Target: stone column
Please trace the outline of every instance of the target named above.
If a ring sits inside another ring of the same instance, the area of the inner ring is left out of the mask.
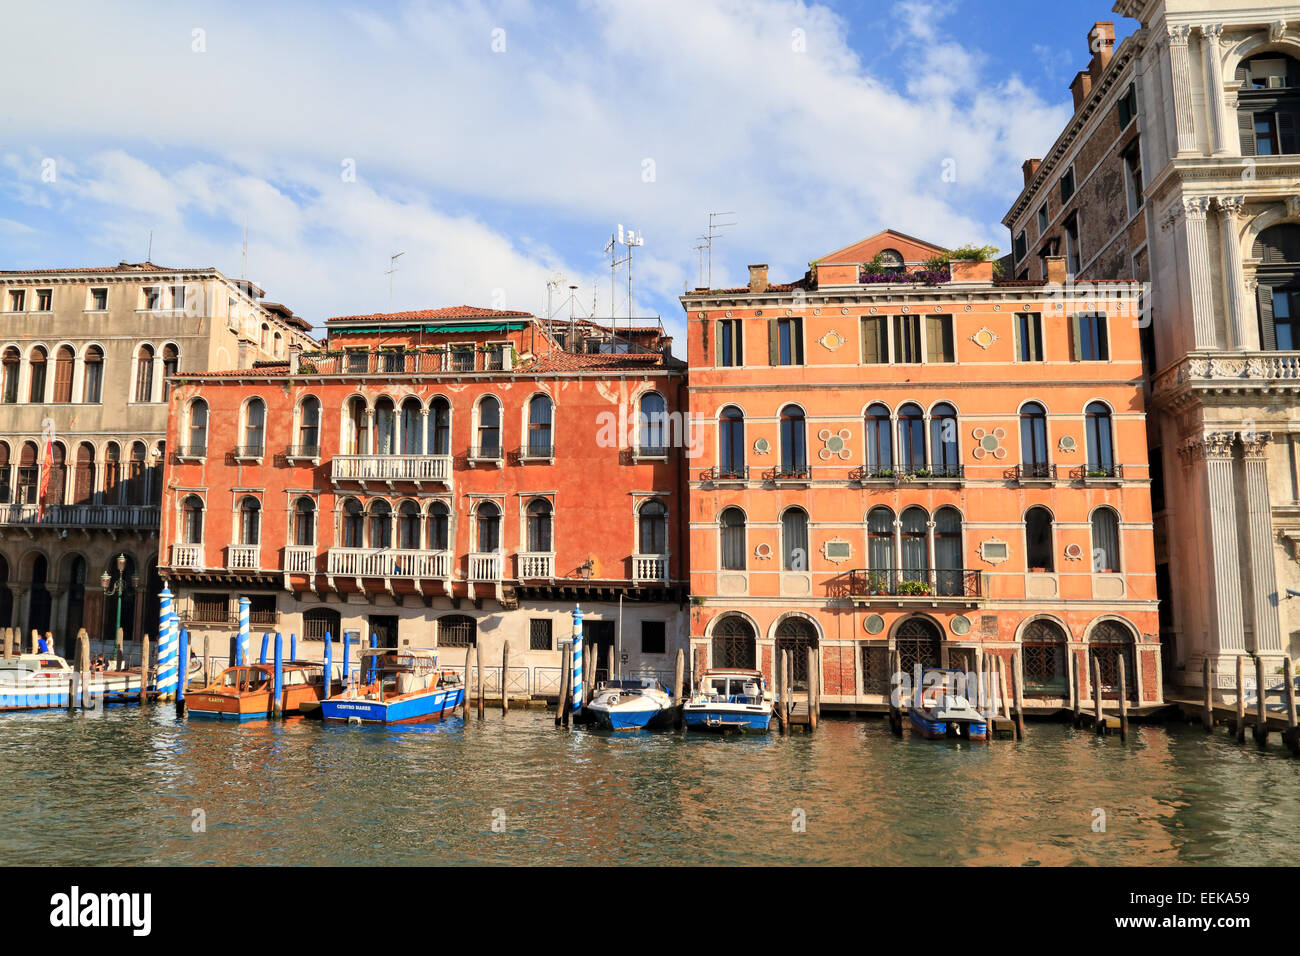
[[[1224,155],[1232,151],[1228,147],[1228,131],[1236,127],[1229,127],[1224,105],[1224,86],[1220,43],[1222,24],[1201,25],[1202,49],[1205,66],[1205,101],[1210,133],[1210,143],[1214,155]]]
[[[1185,197],[1183,201],[1183,219],[1188,256],[1189,276],[1194,336],[1194,348],[1199,349],[1213,349],[1217,347],[1217,336],[1215,327],[1208,236],[1206,218],[1210,202],[1209,197]]]
[[[1238,537],[1236,515],[1237,488],[1234,483],[1232,454],[1234,435],[1230,432],[1216,432],[1189,440],[1182,450],[1192,467],[1202,469],[1202,492],[1209,509],[1209,555],[1211,567],[1210,614],[1213,629],[1212,644],[1205,652],[1212,657],[1244,649],[1241,576],[1238,558]]]
[[[1257,322],[1253,321],[1257,309],[1246,298],[1240,242],[1237,232],[1237,219],[1244,206],[1244,196],[1218,197],[1215,204],[1218,213],[1223,279],[1223,292],[1228,339],[1227,346],[1232,349],[1259,350]]]
[[[1192,155],[1197,152],[1192,101],[1190,62],[1188,43],[1191,28],[1186,25],[1167,25],[1167,30],[1174,118],[1177,137],[1177,152],[1179,156]]]
[[[1270,433],[1242,433],[1244,459],[1246,507],[1251,565],[1251,592],[1254,603],[1254,653],[1283,653],[1279,622],[1277,584],[1267,467],[1267,447],[1272,437]]]

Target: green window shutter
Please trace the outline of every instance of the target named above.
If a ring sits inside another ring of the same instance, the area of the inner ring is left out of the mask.
[[[1080,317],[1077,315],[1071,315],[1069,320],[1070,322],[1071,344],[1071,361],[1077,361],[1081,360],[1082,354],[1081,340]]]
[[[768,323],[769,365],[774,366],[779,364],[778,320],[772,319]]]
[[[945,315],[933,316],[926,316],[926,339],[927,349],[926,362],[931,363],[949,363],[953,361],[953,354],[951,328],[951,317]]]
[[[1260,284],[1257,289],[1257,295],[1259,314],[1261,345],[1264,350],[1276,350],[1277,346],[1273,307],[1273,290],[1271,286]]]
[[[738,320],[734,323],[733,330],[733,352],[734,362],[737,367],[743,366],[745,361],[744,356],[744,322]]]
[[[1280,153],[1285,154],[1293,154],[1300,153],[1300,140],[1297,136],[1297,114],[1293,111],[1281,109],[1275,114],[1277,124]]]
[[[717,320],[714,334],[715,366],[724,366],[726,359],[723,347],[723,320]],[[704,333],[707,339],[708,329],[706,324]]]
[[[1247,110],[1238,110],[1238,126],[1241,156],[1256,156],[1256,146],[1254,124],[1254,114]]]
[[[880,340],[878,331],[879,317],[868,316],[861,319],[861,359],[864,364],[878,364],[881,360]]]

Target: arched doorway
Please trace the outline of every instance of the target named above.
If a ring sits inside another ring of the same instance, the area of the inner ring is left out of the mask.
[[[65,623],[63,630],[63,644],[65,657],[75,655],[75,639],[83,625],[84,615],[84,602],[87,566],[85,558],[80,555],[71,555],[63,561],[64,572],[62,578],[66,585],[66,600]]]
[[[1124,625],[1112,620],[1097,622],[1088,636],[1089,654],[1089,678],[1091,678],[1094,660],[1099,666],[1102,695],[1104,698],[1118,700],[1119,694],[1118,676],[1120,659],[1124,661],[1127,696],[1131,701],[1137,702],[1137,677],[1136,673],[1133,634]]]
[[[809,649],[816,649],[818,645],[817,631],[813,624],[805,618],[794,616],[784,618],[778,623],[775,634],[775,648],[778,662],[787,650],[791,655],[791,671],[793,688],[807,691],[809,674],[808,663]]]
[[[37,554],[32,559],[30,577],[28,630],[34,630],[43,635],[50,630],[52,601],[48,586],[49,566],[45,555]]]
[[[931,621],[922,617],[911,617],[901,623],[895,635],[895,646],[898,651],[900,668],[904,673],[911,674],[918,663],[923,669],[941,666],[942,635],[938,627]]]
[[[744,618],[734,614],[725,616],[715,623],[712,636],[712,666],[752,669],[756,669],[756,633],[752,625]]]
[[[1039,619],[1028,623],[1022,635],[1022,647],[1024,694],[1030,697],[1065,698],[1070,697],[1068,664],[1066,655],[1067,636],[1059,624],[1051,620]]]
[[[9,583],[9,567],[6,559],[0,554],[0,627],[13,627],[13,598]]]

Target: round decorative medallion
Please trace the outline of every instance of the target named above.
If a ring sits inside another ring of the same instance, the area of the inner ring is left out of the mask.
[[[982,349],[987,350],[994,342],[998,340],[996,333],[986,327],[982,327],[969,338],[973,343]]]
[[[772,556],[772,549],[769,543],[763,542],[756,545],[754,552],[756,557],[763,560],[769,560]]]
[[[864,621],[864,628],[868,633],[873,635],[881,633],[884,628],[884,621],[881,615],[874,613],[867,616]]]
[[[978,460],[990,454],[999,461],[1007,456],[1007,450],[1002,444],[1006,437],[1006,432],[1004,428],[998,427],[990,431],[978,426],[971,433],[978,443],[971,453]]]
[[[706,314],[703,312],[699,312],[697,317],[702,319],[706,317]]]
[[[910,306],[906,305],[905,305],[901,307],[901,311],[905,313],[911,312],[910,311]]]
[[[869,309],[870,314],[877,314],[878,310],[877,307],[873,306]]]
[[[755,316],[760,318],[763,314],[763,310],[756,310],[755,312]]]
[[[822,311],[820,308],[816,308],[815,310],[814,308],[814,315],[821,315]]]
[[[730,319],[733,315],[732,311],[729,310],[725,312],[725,316]]]
[[[941,305],[936,303],[933,307],[933,311],[936,313],[941,313],[942,309]]]
[[[785,315],[788,316],[792,316],[792,313],[793,314],[791,309],[786,309],[785,311]]]
[[[950,620],[949,625],[952,632],[957,635],[967,635],[971,630],[972,624],[969,618],[965,615],[957,614]]]
[[[849,309],[846,307],[842,307],[841,310],[841,314],[846,315],[849,313]]]
[[[761,437],[756,439],[753,446],[754,450],[758,454],[767,454],[770,450],[770,442],[765,438]]]
[[[1075,543],[1071,543],[1065,547],[1064,552],[1066,558],[1070,560],[1080,560],[1083,556],[1083,550],[1079,544]]]
[[[1065,435],[1060,438],[1058,445],[1059,450],[1066,452],[1072,452],[1076,450],[1077,446],[1076,440],[1073,436]]]
[[[828,460],[833,456],[837,456],[842,460],[846,460],[851,457],[851,452],[847,446],[847,441],[852,435],[848,428],[833,432],[829,429],[823,429],[818,432],[818,438],[824,443],[824,447],[817,452],[822,460]]]
[[[972,311],[972,305],[968,304],[967,303],[964,307],[964,312],[968,312]]]
[[[817,340],[823,347],[832,352],[845,344],[846,340],[841,334],[834,330],[830,330]]]
[[[993,311],[998,312],[1002,311],[1001,310],[1001,306],[997,304],[996,303],[993,307]]]

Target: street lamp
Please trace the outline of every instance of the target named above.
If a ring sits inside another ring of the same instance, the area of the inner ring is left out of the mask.
[[[112,582],[110,573],[106,570],[101,575],[101,585],[106,598],[117,598],[116,621],[114,636],[121,630],[122,608],[123,596],[136,594],[140,587],[140,578],[139,574],[133,574],[129,586],[126,581],[125,568],[127,560],[124,553],[120,553],[115,560],[118,573],[116,581]]]

